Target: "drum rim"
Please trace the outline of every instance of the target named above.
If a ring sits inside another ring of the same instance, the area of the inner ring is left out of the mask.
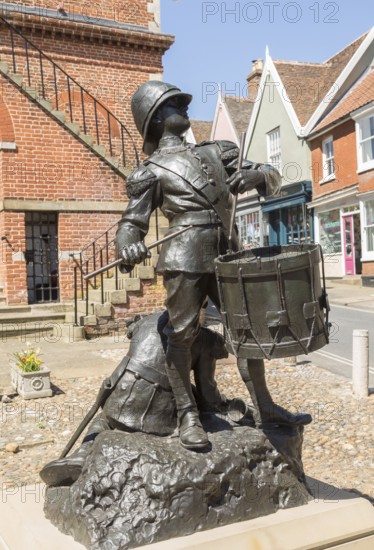
[[[283,245],[274,245],[254,248],[252,249],[244,249],[239,251],[233,252],[230,251],[223,255],[218,256],[215,262],[225,264],[245,259],[251,261],[255,261],[259,258],[264,259],[267,257],[269,261],[274,261],[278,259],[284,259],[281,254],[285,254],[288,251],[295,251],[300,250],[299,256],[313,252],[321,248],[318,243],[297,243],[299,244]],[[270,251],[275,253],[272,258],[269,253]]]

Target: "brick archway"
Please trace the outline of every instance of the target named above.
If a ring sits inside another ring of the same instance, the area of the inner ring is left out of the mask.
[[[6,142],[15,143],[15,135],[13,123],[12,118],[2,96],[0,94],[0,142]]]

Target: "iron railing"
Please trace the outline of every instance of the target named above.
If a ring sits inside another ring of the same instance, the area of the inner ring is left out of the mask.
[[[67,122],[79,124],[85,134],[91,134],[96,144],[104,146],[106,155],[112,157],[118,158],[120,166],[139,164],[139,157],[135,143],[130,133],[122,122],[101,102],[82,86],[61,67],[3,17],[0,15],[0,26],[3,25],[8,30],[8,34],[2,32],[0,45],[1,61],[8,61],[14,74],[22,75],[29,88],[36,88],[42,99],[51,101],[54,111],[66,110]]]
[[[106,281],[109,280],[114,282],[110,290],[120,290],[120,273],[118,265],[99,275],[93,276],[87,278],[88,275],[105,266],[116,259],[115,237],[119,222],[117,221],[94,240],[83,248],[78,254],[72,252],[71,257],[75,263],[74,268],[74,301],[75,325],[78,325],[78,303],[79,299],[85,302],[85,315],[89,314],[90,290],[100,290],[100,300],[95,300],[104,305],[105,300],[106,286]],[[159,218],[156,210],[152,220],[156,240],[159,240]],[[151,266],[151,258],[147,258],[139,265],[146,266]],[[128,277],[135,277],[135,272],[134,270],[128,273]],[[157,246],[157,254],[160,250]]]

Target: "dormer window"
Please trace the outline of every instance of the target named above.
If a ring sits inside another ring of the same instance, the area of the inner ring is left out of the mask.
[[[282,167],[281,157],[280,134],[280,127],[277,128],[268,133],[267,134],[267,144],[268,162],[281,173]]]
[[[335,170],[334,155],[333,138],[334,137],[330,136],[324,140],[323,139],[322,146],[322,160],[323,178],[322,182],[326,182],[335,178]]]

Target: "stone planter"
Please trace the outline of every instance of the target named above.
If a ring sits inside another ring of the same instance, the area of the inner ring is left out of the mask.
[[[24,372],[15,364],[11,364],[11,383],[16,392],[25,399],[48,397],[52,396],[52,391],[50,385],[50,371],[46,366],[42,365],[39,371],[33,372]]]

